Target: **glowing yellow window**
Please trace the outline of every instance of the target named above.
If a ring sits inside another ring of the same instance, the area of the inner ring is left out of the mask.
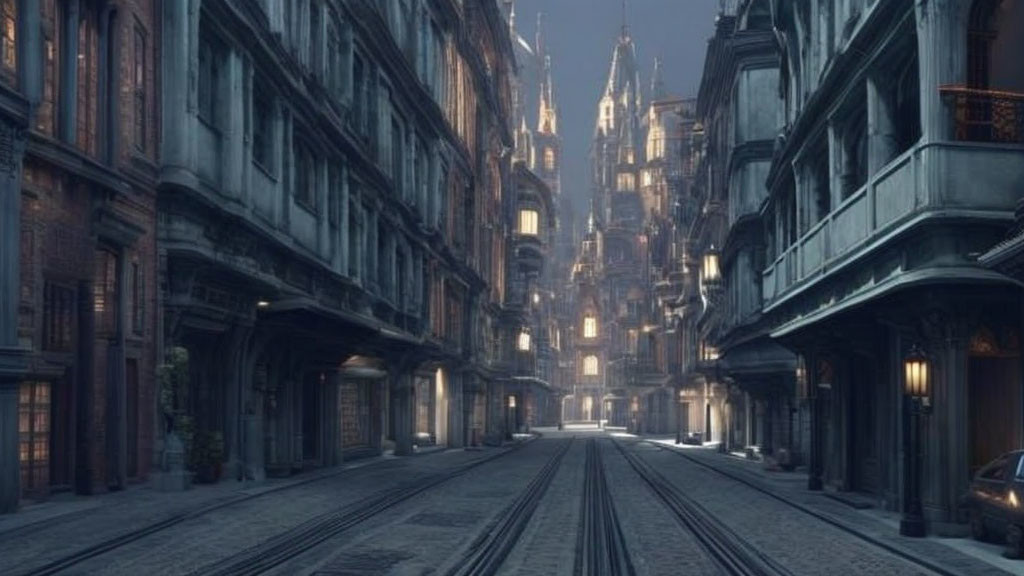
[[[596,356],[592,355],[584,358],[584,364],[583,371],[584,375],[589,376],[595,376],[599,374],[599,370],[598,359]]]
[[[537,211],[533,210],[521,210],[519,214],[519,233],[526,235],[537,235],[539,226],[539,216]]]
[[[595,317],[585,317],[584,322],[584,338],[597,338],[597,321]]]
[[[546,147],[544,151],[544,166],[545,170],[550,172],[555,170],[555,155],[554,150],[550,147]]]

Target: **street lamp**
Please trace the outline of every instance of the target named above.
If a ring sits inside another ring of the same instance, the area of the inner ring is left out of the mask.
[[[907,496],[903,515],[900,522],[900,534],[909,537],[924,537],[926,532],[922,509],[920,491],[920,469],[921,437],[920,424],[921,416],[930,413],[930,368],[928,358],[918,346],[914,345],[904,362],[904,405],[909,417],[909,449],[906,453],[906,464],[907,488],[904,492]]]
[[[705,285],[710,285],[718,282],[720,277],[719,260],[719,256],[713,245],[705,252],[703,257],[702,270],[702,274]]]
[[[677,426],[676,445],[680,445],[682,442],[682,423],[683,409],[682,409],[685,397],[685,391],[679,388],[677,402]]]

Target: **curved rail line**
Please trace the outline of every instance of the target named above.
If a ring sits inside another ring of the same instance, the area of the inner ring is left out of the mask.
[[[382,491],[359,502],[322,514],[265,541],[193,572],[194,576],[227,576],[259,574],[268,571],[384,511],[432,488],[464,474],[475,468],[508,454],[521,447],[524,443],[503,452],[467,463],[444,472],[430,475],[425,478]]]
[[[546,464],[519,496],[499,514],[497,520],[483,530],[479,536],[474,540],[456,567],[446,572],[450,576],[488,576],[496,573],[518,541],[532,516],[549,487],[573,441],[571,437]]]
[[[587,444],[584,484],[581,505],[580,527],[578,531],[574,571],[575,576],[635,576],[636,572],[631,559],[615,509],[613,498],[608,488],[600,449],[595,439],[588,439]]]
[[[790,571],[757,549],[695,501],[672,484],[649,464],[633,453],[623,448],[620,443],[612,440],[616,447],[630,465],[666,506],[669,511],[693,534],[698,542],[725,574],[740,576],[792,576]]]
[[[23,576],[47,576],[55,574],[144,538],[162,531],[189,520],[195,519],[219,510],[272,494],[339,476],[352,471],[352,469],[344,469],[255,493],[236,496],[225,500],[172,515],[134,530],[123,533],[98,543],[89,546],[39,567],[23,572]],[[527,444],[521,443],[499,453],[475,460],[455,470],[460,474],[470,469],[506,455]],[[49,524],[66,518],[59,517],[42,521],[36,524]],[[431,476],[430,480],[437,480],[436,476],[443,477],[429,486],[444,481],[446,473]],[[92,511],[92,509],[74,513],[75,517]]]
[[[681,451],[664,447],[652,442],[647,442],[651,445],[679,456],[704,468],[710,470],[753,489],[797,510],[837,528],[863,541],[873,545],[921,567],[944,576],[955,576],[959,574],[931,561],[909,553],[898,547],[859,531],[834,518],[827,514],[816,511],[804,505],[789,499],[768,488],[734,473],[721,469]]]

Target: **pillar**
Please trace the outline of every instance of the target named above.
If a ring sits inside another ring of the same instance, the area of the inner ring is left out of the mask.
[[[340,465],[343,461],[342,428],[342,416],[339,407],[339,399],[342,380],[340,373],[336,370],[326,372],[326,379],[322,391],[322,410],[323,436],[321,444],[322,448],[322,459],[324,467]]]
[[[193,53],[197,54],[198,46],[193,46],[198,24],[199,10],[190,10],[191,1],[163,2],[162,23],[160,32],[161,42],[161,59],[160,105],[162,120],[160,124],[161,143],[160,148],[160,161],[163,169],[180,169],[194,172],[195,166],[194,145],[195,101],[190,99],[190,66],[193,61]]]
[[[240,55],[234,51],[228,51],[224,78],[227,88],[226,93],[227,105],[223,111],[226,116],[222,132],[222,183],[223,193],[229,197],[238,201],[242,201],[245,160],[245,112],[248,107],[246,100],[247,95],[244,89],[245,77],[244,64]]]
[[[79,0],[68,0],[64,5],[64,12],[63,35],[61,39],[61,46],[62,52],[60,66],[60,85],[62,94],[58,101],[57,117],[59,121],[60,140],[68,144],[75,145],[77,130],[76,120],[78,100],[77,95],[78,89],[77,74],[78,58],[66,56],[77,54],[79,43]]]
[[[897,146],[894,102],[886,96],[887,80],[876,74],[868,77],[867,82],[868,157],[867,159],[869,176],[876,174],[888,161],[894,157]]]
[[[25,130],[5,117],[0,119],[0,513],[15,511],[20,495],[20,479],[18,441],[18,387],[25,368],[25,351],[19,348],[17,329],[18,325],[18,307],[20,299],[20,272],[21,202],[20,179]]]
[[[971,3],[959,0],[918,0],[915,4],[917,27],[921,98],[920,104],[922,135],[924,142],[942,141],[952,137],[952,114],[943,104],[938,86],[950,84],[962,84],[966,78],[966,11]]]
[[[13,512],[17,507],[20,496],[20,479],[18,421],[18,387],[25,369],[25,351],[19,348],[17,329],[18,325],[18,307],[20,299],[20,279],[21,195],[20,186],[21,164],[25,141],[23,128],[4,118],[0,118],[0,513]]]
[[[389,380],[389,390],[393,407],[395,438],[395,455],[411,455],[413,451],[413,435],[415,431],[414,424],[415,413],[413,399],[414,377],[412,373],[400,373],[396,371],[391,374]]]

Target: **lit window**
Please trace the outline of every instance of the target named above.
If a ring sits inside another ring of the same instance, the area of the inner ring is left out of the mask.
[[[0,62],[7,72],[14,73],[17,68],[17,0],[1,0],[0,5],[0,38]]]
[[[518,340],[518,350],[523,351],[529,351],[531,346],[530,335],[528,332],[524,331],[519,333]]]
[[[584,338],[597,338],[597,322],[595,317],[586,317],[584,320]]]
[[[584,375],[589,376],[595,376],[599,374],[598,363],[598,358],[593,355],[584,358]]]
[[[635,190],[635,176],[630,173],[622,173],[618,175],[618,190],[622,192],[629,192]]]
[[[555,170],[555,154],[553,148],[547,146],[544,150],[544,167],[546,171],[551,172]]]
[[[529,235],[538,235],[539,219],[538,212],[534,210],[521,210],[519,214],[519,233]]]

